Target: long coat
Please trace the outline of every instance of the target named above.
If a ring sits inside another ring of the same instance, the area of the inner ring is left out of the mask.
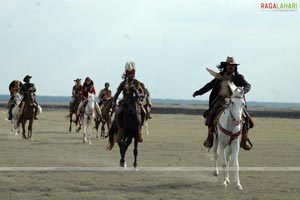
[[[222,81],[222,80],[215,78],[210,82],[208,83],[198,90],[194,92],[194,96],[202,95],[211,90],[212,90],[209,97],[209,109],[211,109],[212,108],[216,98],[218,97],[218,93],[219,93]],[[245,80],[243,75],[239,74],[233,74],[231,80],[236,86],[240,87],[244,87],[244,94],[245,94],[250,91],[251,87],[251,85]],[[225,72],[221,72],[218,74],[221,74],[223,76]],[[230,89],[229,91],[231,91]]]

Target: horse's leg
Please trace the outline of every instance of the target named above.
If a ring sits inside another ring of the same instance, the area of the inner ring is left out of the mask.
[[[88,142],[91,146],[92,142],[92,129],[91,128],[93,120],[92,117],[90,120],[89,118],[87,130],[88,136]]]
[[[220,153],[222,160],[222,165],[224,173],[224,179],[223,184],[226,189],[227,186],[226,176],[227,172],[227,164],[226,157],[225,148],[222,142],[220,142],[220,137],[219,139],[219,145]]]
[[[83,119],[81,118],[84,118],[80,116],[77,118],[79,118],[77,123],[77,127],[76,132],[79,133],[81,129],[82,125],[82,123]]]
[[[28,138],[32,140],[32,131],[33,119],[31,119],[29,120],[28,131]]]
[[[87,135],[86,137],[87,131],[87,124],[86,126],[87,121],[85,118],[83,121],[83,126],[82,124],[83,128],[83,143],[87,143]]]
[[[215,171],[213,173],[214,176],[218,176],[219,175],[218,164],[218,138],[216,134],[214,134],[213,149],[214,156],[215,166]]]
[[[73,115],[71,111],[70,113],[70,119],[69,132],[73,131],[72,130],[72,115]]]
[[[225,179],[228,185],[230,183],[229,174],[229,168],[231,156],[232,150],[230,145],[226,150],[226,164],[227,162],[226,170],[227,168],[225,176],[226,177]]]
[[[120,139],[122,140],[118,142],[120,153],[121,158],[120,161],[120,167],[122,167],[126,168],[127,166],[125,160],[125,143],[124,139]]]
[[[242,190],[242,185],[240,184],[239,173],[239,167],[238,156],[240,144],[239,146],[239,140],[236,140],[235,143],[231,144],[232,152],[232,157],[234,165],[235,175],[235,180],[236,188],[240,190]]]
[[[134,164],[133,164],[135,169],[138,170],[137,166],[137,162],[138,150],[138,138],[137,136],[134,140],[134,151],[133,149],[134,157]]]
[[[146,134],[149,135],[148,124],[148,120],[146,118],[145,124]]]
[[[105,127],[106,121],[102,121],[101,130],[101,138],[104,139],[105,137]]]
[[[111,118],[109,117],[106,123],[107,125],[107,130],[109,131],[112,125]],[[106,138],[108,137],[108,133],[103,137]]]
[[[96,134],[96,138],[99,138],[99,130],[100,120],[98,116],[95,118],[95,124]]]
[[[27,139],[26,135],[25,134],[25,127],[26,121],[22,120],[22,137],[23,139]]]

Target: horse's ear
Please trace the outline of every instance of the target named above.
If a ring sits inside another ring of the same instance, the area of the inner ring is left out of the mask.
[[[237,87],[233,82],[229,81],[228,80],[228,84],[232,92],[233,94],[237,88]]]

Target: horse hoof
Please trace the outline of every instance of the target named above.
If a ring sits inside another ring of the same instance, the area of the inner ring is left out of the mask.
[[[213,174],[213,176],[217,176],[215,177],[219,176],[219,171],[214,171]]]
[[[126,162],[120,162],[120,167],[122,167],[126,169],[127,167],[127,166]]]
[[[225,180],[222,184],[224,188],[228,188],[226,187],[228,186],[226,181]]]
[[[137,173],[139,171],[138,167],[134,167],[134,169]]]
[[[230,179],[228,178],[225,179],[225,180],[228,185],[230,183]]]
[[[240,184],[236,185],[236,189],[237,189],[241,191],[242,190],[242,186],[243,185]]]

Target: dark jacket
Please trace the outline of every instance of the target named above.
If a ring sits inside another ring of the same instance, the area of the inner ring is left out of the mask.
[[[25,83],[21,86],[20,93],[22,96],[23,94],[24,100],[27,98],[27,92],[31,87],[33,93],[34,92],[35,94],[36,90],[35,85],[32,83],[27,82]]]
[[[222,80],[215,78],[210,82],[200,89],[194,92],[194,96],[202,95],[211,90],[212,90],[209,97],[209,109],[211,109],[214,103],[216,98],[218,97],[218,93],[219,93],[222,81]],[[250,91],[251,87],[251,85],[245,80],[243,75],[239,74],[235,74],[237,75],[232,75],[232,77],[231,82],[232,80],[234,84],[239,87],[244,87],[244,94],[245,94]],[[221,76],[222,75],[226,72],[220,72]]]

